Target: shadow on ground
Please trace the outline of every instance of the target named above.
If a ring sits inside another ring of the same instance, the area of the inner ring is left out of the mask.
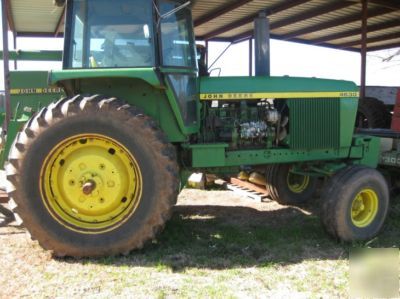
[[[188,268],[225,269],[243,267],[261,267],[271,265],[281,265],[294,264],[310,260],[328,260],[347,259],[349,250],[353,247],[400,247],[400,197],[392,199],[390,211],[384,229],[378,237],[368,243],[350,244],[341,244],[327,235],[320,222],[317,202],[301,208],[280,206],[275,203],[231,205],[229,206],[215,205],[215,200],[207,204],[198,204],[202,199],[184,201],[179,205],[175,206],[173,216],[157,239],[140,250],[134,251],[128,256],[109,257],[96,259],[80,259],[64,258],[62,262],[73,263],[90,263],[117,266],[133,266],[169,268],[176,272]],[[24,229],[11,229],[3,228],[0,232],[0,236],[24,233]],[[5,219],[0,216],[0,223]]]
[[[392,200],[392,205],[385,228],[377,238],[366,243],[352,244],[341,244],[329,237],[322,228],[318,214],[318,210],[307,207],[300,209],[293,207],[284,207],[274,210],[260,211],[254,208],[241,206],[185,205],[175,206],[172,219],[167,224],[165,229],[158,239],[139,251],[134,251],[128,256],[78,260],[67,258],[62,261],[72,263],[91,263],[118,266],[133,266],[170,268],[174,271],[180,271],[189,268],[225,269],[243,267],[260,267],[272,265],[284,265],[298,263],[309,260],[328,260],[347,259],[349,250],[354,247],[400,247],[400,199]]]

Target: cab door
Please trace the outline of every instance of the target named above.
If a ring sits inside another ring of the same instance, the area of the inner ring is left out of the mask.
[[[169,97],[172,106],[176,105],[182,120],[178,120],[184,128],[187,133],[196,133],[199,127],[199,116],[198,107],[199,103],[198,82],[198,70],[196,56],[195,42],[191,14],[190,9],[186,8],[178,9],[182,3],[164,0],[159,2],[159,31],[160,35],[159,39],[160,47],[160,69],[165,79],[168,89],[167,94]]]

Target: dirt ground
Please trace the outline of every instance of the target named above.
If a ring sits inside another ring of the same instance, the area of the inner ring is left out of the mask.
[[[139,251],[134,251],[128,256],[97,259],[55,259],[31,240],[25,229],[14,224],[0,227],[0,298],[31,297],[89,297],[104,298],[112,296],[123,298],[194,298],[272,298],[347,297],[348,285],[348,246],[341,245],[327,236],[321,227],[318,216],[317,201],[302,209],[294,207],[285,207],[271,201],[260,203],[242,197],[228,191],[210,191],[184,190],[181,194],[173,216],[158,239]],[[398,221],[392,221],[388,231],[377,241],[377,245],[398,246]]]

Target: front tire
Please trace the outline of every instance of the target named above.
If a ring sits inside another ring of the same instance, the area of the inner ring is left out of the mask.
[[[387,213],[389,205],[389,189],[383,176],[377,170],[361,166],[350,166],[335,174],[329,181],[324,190],[322,200],[321,219],[324,226],[328,233],[334,237],[343,241],[363,241],[371,239],[378,234],[384,223]]]
[[[179,184],[175,150],[152,120],[136,109],[114,98],[107,98],[100,96],[76,97],[63,99],[45,108],[29,121],[18,135],[9,156],[9,163],[7,167],[7,178],[10,183],[8,189],[9,196],[14,203],[14,211],[20,216],[33,239],[37,239],[42,247],[53,252],[55,256],[89,257],[122,254],[126,254],[133,249],[140,248],[160,231],[171,214],[171,207],[176,201]]]
[[[277,164],[268,166],[266,172],[266,188],[271,199],[283,205],[298,205],[303,204],[312,198],[316,191],[318,182],[317,178],[293,173],[291,170],[292,166],[288,164]]]

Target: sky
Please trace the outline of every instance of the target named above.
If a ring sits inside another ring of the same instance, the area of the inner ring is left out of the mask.
[[[277,40],[271,40],[271,75],[276,76],[287,76],[315,77],[333,79],[341,79],[353,81],[359,84],[361,76],[360,74],[361,58],[359,53],[344,51]],[[367,85],[386,86],[400,86],[400,56],[390,62],[382,62],[382,57],[387,57],[398,50],[391,50],[369,52],[367,59]],[[248,75],[248,41],[231,47],[221,59],[217,62],[213,68],[221,68],[221,75]],[[229,44],[225,43],[212,43],[213,50],[210,54],[210,63],[223,51],[223,49]],[[211,74],[218,75],[217,69]]]
[[[284,76],[313,77],[333,79],[341,79],[353,81],[358,85],[360,81],[360,54],[352,52],[344,51],[277,40],[271,40],[271,76]],[[396,51],[392,49],[368,53],[367,62],[367,86],[400,86],[400,56],[389,62],[383,62],[382,58],[389,56]],[[248,56],[249,46],[247,41],[233,46],[216,62],[212,69],[216,69],[212,72],[212,76],[227,76],[248,75]],[[17,49],[24,50],[63,50],[63,39],[18,38]],[[48,70],[61,68],[61,62],[18,62],[18,70]],[[212,42],[210,43],[209,58],[210,65],[228,44]],[[0,90],[4,88],[3,67],[1,62]],[[12,50],[12,35],[9,33],[9,46]],[[10,68],[13,69],[14,63],[10,63]]]

